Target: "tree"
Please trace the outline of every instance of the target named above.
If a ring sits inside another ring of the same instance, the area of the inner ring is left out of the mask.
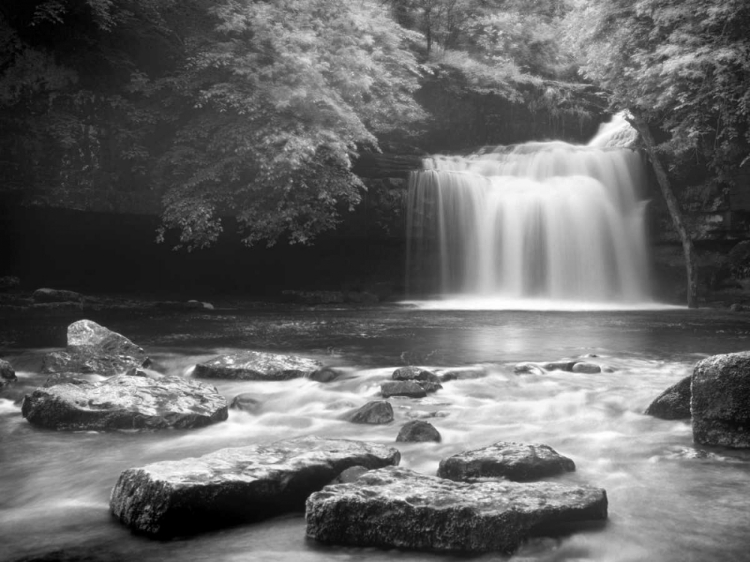
[[[750,38],[746,35],[750,21],[750,5],[743,0],[614,0],[607,3],[579,0],[569,19],[571,39],[581,52],[583,74],[605,93],[613,110],[625,109],[630,111],[646,145],[646,149],[667,200],[676,229],[682,238],[688,278],[688,306],[697,306],[697,286],[691,240],[686,230],[667,175],[661,162],[664,157],[673,162],[673,170],[688,158],[698,158],[712,170],[717,184],[728,181],[746,163],[750,138]],[[668,140],[660,145],[649,141],[652,127],[657,127],[668,135]]]

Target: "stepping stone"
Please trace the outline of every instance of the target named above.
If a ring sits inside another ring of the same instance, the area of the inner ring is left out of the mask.
[[[195,366],[194,376],[200,378],[213,378],[237,380],[257,380],[278,381],[310,376],[323,366],[320,362],[309,358],[295,356],[253,351],[220,356]]]
[[[44,388],[37,388],[31,395],[26,395],[22,405],[22,414],[32,424],[55,430],[102,430],[195,428],[226,420],[228,416],[226,399],[218,393],[214,387],[177,376],[163,376],[156,379],[124,374],[111,377],[99,383],[91,383],[85,380],[73,379]]]
[[[488,447],[463,452],[440,461],[438,472],[438,476],[458,481],[480,478],[504,478],[515,481],[530,481],[576,470],[572,460],[559,454],[548,445],[507,442],[498,442]]]
[[[532,534],[543,532],[555,533],[555,525],[565,525],[567,531],[572,522],[605,520],[607,516],[607,496],[603,489],[579,486],[568,486],[548,482],[523,484],[503,481],[459,482],[422,475],[404,468],[390,467],[364,473],[355,482],[329,486],[311,495],[306,504],[307,536],[323,543],[347,546],[393,548],[472,553],[495,551],[506,554],[512,553]]]
[[[429,423],[421,420],[413,420],[405,424],[401,429],[396,439],[397,442],[441,442],[441,436],[437,429]]]
[[[124,524],[136,532],[159,538],[182,536],[249,521],[256,521],[290,511],[302,510],[307,497],[313,492],[321,489],[349,467],[360,466],[371,469],[398,464],[401,455],[396,449],[358,441],[305,437],[263,445],[225,449],[197,458],[159,462],[139,468],[131,468],[122,472],[111,494],[110,507],[113,514]]]

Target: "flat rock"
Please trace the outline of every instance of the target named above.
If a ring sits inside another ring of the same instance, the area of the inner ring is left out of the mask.
[[[415,381],[388,381],[381,384],[381,393],[384,398],[395,396],[401,396],[413,398],[421,398],[426,396],[427,392],[422,386]]]
[[[123,523],[136,532],[162,538],[191,534],[242,522],[258,520],[289,511],[302,510],[306,499],[312,492],[319,490],[349,467],[360,466],[371,469],[398,464],[401,455],[396,449],[357,441],[305,437],[270,444],[220,450],[202,457],[156,463],[123,471],[111,493],[110,506],[112,513]]]
[[[194,376],[201,378],[216,378],[238,380],[270,380],[277,381],[309,376],[322,367],[321,363],[313,359],[295,356],[253,351],[242,352],[242,353],[220,356],[195,366]]]
[[[22,414],[32,424],[55,430],[104,430],[190,428],[201,427],[228,419],[226,399],[217,393],[216,389],[208,385],[176,376],[164,376],[156,380],[145,377],[122,375],[114,376],[99,383],[91,383],[81,380],[70,383],[65,382],[45,388],[38,388],[25,397],[22,407]]]
[[[44,357],[42,368],[43,373],[94,373],[106,376],[122,373],[132,368],[144,367],[150,365],[150,360],[142,348],[138,346],[121,334],[114,332],[90,320],[81,320],[69,325],[67,332],[67,347],[65,352],[52,352]]]
[[[441,442],[441,436],[437,429],[431,424],[427,422],[419,420],[413,420],[403,425],[396,439],[397,442]]]
[[[750,351],[709,357],[699,362],[694,369],[691,386],[691,406],[693,434],[694,441],[699,444],[724,446],[736,448],[750,448]]]
[[[515,481],[530,481],[576,470],[572,460],[559,454],[549,446],[540,444],[529,444],[501,441],[487,447],[463,452],[439,461],[438,476],[458,481],[480,478],[504,478]]]
[[[528,536],[544,531],[554,532],[555,526],[584,521],[599,521],[607,519],[607,496],[603,488],[568,486],[555,483],[519,483],[496,481],[465,483],[427,476],[400,467],[390,467],[365,473],[356,482],[329,486],[309,497],[306,510],[307,536],[324,543],[349,546],[414,549],[432,551],[455,551],[465,553],[494,551],[509,554],[516,550]]]
[[[647,407],[644,414],[667,420],[689,419],[691,415],[690,405],[691,401],[691,384],[692,376],[687,376],[677,383],[668,388],[661,394]]]
[[[394,412],[390,403],[386,401],[372,401],[359,408],[351,411],[344,415],[344,419],[353,423],[364,424],[386,424],[392,422],[394,418]]]
[[[441,382],[446,382],[454,380],[463,380],[481,378],[487,376],[487,369],[482,366],[469,366],[467,367],[461,367],[442,369],[440,372],[440,378]]]
[[[78,303],[83,301],[85,297],[79,293],[72,291],[47,288],[41,288],[34,291],[32,298],[35,303],[51,303],[74,302]]]

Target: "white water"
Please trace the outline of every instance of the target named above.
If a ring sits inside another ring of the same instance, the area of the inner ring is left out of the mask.
[[[645,184],[642,158],[633,150],[602,148],[613,138],[621,138],[626,121],[613,121],[592,141],[596,146],[578,146],[560,142],[531,143],[479,152],[467,157],[436,156],[425,161],[423,171],[413,174],[409,194],[409,263],[407,267],[410,291],[511,303],[523,299],[567,303],[561,307],[600,305],[629,307],[650,302],[648,259],[644,219],[645,203],[639,194]]]

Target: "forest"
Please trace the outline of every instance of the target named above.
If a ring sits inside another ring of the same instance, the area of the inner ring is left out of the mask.
[[[0,8],[0,147],[3,193],[24,204],[79,209],[146,212],[162,216],[157,240],[187,251],[207,247],[218,239],[229,216],[239,225],[244,244],[311,243],[320,233],[334,229],[360,202],[368,189],[352,169],[359,155],[389,146],[414,146],[429,150],[518,142],[540,134],[534,124],[545,123],[542,134],[573,138],[615,112],[627,110],[653,165],[689,258],[691,237],[680,220],[680,205],[689,204],[696,194],[679,186],[700,176],[700,201],[725,192],[748,167],[750,139],[750,6],[743,0],[422,0],[183,0],[8,0]],[[468,123],[466,131],[445,131],[445,123]]]

